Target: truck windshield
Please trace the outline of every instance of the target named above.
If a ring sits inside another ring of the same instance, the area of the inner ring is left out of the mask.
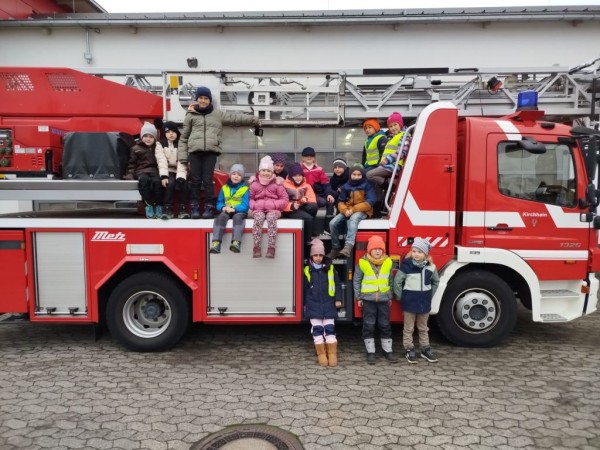
[[[568,145],[559,143],[546,143],[546,152],[542,154],[532,154],[507,142],[501,142],[498,146],[498,189],[505,196],[563,206],[572,207],[576,205],[576,184],[572,150]]]

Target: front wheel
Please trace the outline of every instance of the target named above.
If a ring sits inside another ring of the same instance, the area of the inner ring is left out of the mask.
[[[517,318],[517,304],[514,294],[508,284],[494,274],[483,271],[472,271],[457,276],[450,284],[443,297],[439,312],[436,317],[439,328],[448,340],[457,345],[471,347],[490,347],[496,345],[508,336],[514,328]]]
[[[190,309],[185,290],[171,278],[157,272],[141,272],[127,278],[118,284],[109,297],[107,309],[107,323],[111,333],[123,347],[135,351],[162,351],[170,348],[178,343],[188,328],[190,320]]]

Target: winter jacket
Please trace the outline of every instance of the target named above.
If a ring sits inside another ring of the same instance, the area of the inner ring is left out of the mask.
[[[296,185],[293,180],[290,180],[289,178],[284,181],[283,186],[285,188],[288,195],[289,201],[284,210],[284,211],[289,212],[294,210],[292,207],[293,202],[301,200],[303,197],[307,197],[307,201],[301,204],[310,203],[315,203],[317,202],[315,194],[311,186],[304,180],[300,185]]]
[[[352,209],[353,212],[364,212],[370,217],[373,215],[373,206],[377,200],[377,196],[375,190],[369,181],[365,177],[357,182],[352,180],[342,186],[338,199],[338,211],[344,214],[348,209]]]
[[[250,200],[250,189],[247,189],[245,193],[242,196],[241,203],[233,207],[236,213],[247,213],[249,209]],[[220,191],[217,199],[216,206],[217,211],[221,212],[224,206],[226,206],[225,200],[225,196],[223,186]],[[233,184],[229,178],[225,184],[231,189],[231,195],[234,196],[237,191],[241,188],[247,185],[243,181],[237,184]]]
[[[257,117],[244,114],[226,113],[214,108],[210,113],[204,114],[194,111],[188,111],[184,120],[182,133],[179,142],[178,154],[179,159],[182,163],[187,162],[189,153],[199,151],[208,151],[220,154],[221,148],[223,129],[223,125],[240,126],[259,126],[259,120]]]
[[[342,300],[342,294],[340,282],[337,272],[334,267],[333,274],[334,274],[335,292],[334,296],[329,296],[329,286],[328,273],[331,266],[332,268],[332,261],[328,258],[324,256],[322,268],[317,269],[310,263],[305,266],[308,270],[310,277],[310,282],[304,272],[303,275],[304,314],[307,319],[330,319],[339,317],[334,302]]]
[[[334,196],[340,193],[339,192],[339,191],[344,184],[348,182],[349,178],[349,172],[348,168],[345,168],[344,173],[340,176],[333,174],[330,179],[330,186],[334,194],[333,193]]]
[[[384,131],[380,131],[371,136],[367,137],[363,145],[361,161],[362,165],[366,168],[372,168],[378,165],[384,150],[386,140]],[[375,152],[372,147],[376,147],[378,155],[373,155]],[[366,148],[370,148],[369,152]]]
[[[316,164],[310,169],[303,164],[302,164],[305,180],[314,190],[316,196],[321,196],[325,197],[328,195],[332,195],[332,191],[329,183],[329,179],[326,175],[324,169]]]
[[[276,177],[273,176],[268,185],[262,185],[257,179],[250,185],[250,209],[253,211],[281,211],[286,207],[289,202],[289,197],[284,187],[276,182]]]
[[[411,140],[410,136],[405,139],[403,148],[400,147],[405,131],[403,130],[395,136],[390,136],[386,142],[386,146],[381,159],[385,159],[381,165],[391,172],[394,170],[394,164],[396,163],[400,166],[397,172],[399,174],[403,166],[410,146]]]
[[[356,265],[353,277],[353,286],[355,299],[359,299],[365,301],[384,302],[388,302],[392,300],[393,296],[392,286],[393,278],[391,267],[391,258],[388,256],[385,261],[389,261],[389,275],[387,279],[387,285],[390,289],[385,292],[379,292],[367,293],[361,292],[365,274],[364,273],[360,266],[360,262]],[[379,274],[384,264],[380,265],[375,265],[368,261],[367,255],[363,255],[362,260],[367,261],[377,276]]]
[[[159,142],[156,145],[155,154],[158,165],[159,173],[162,178],[168,178],[169,173],[176,173],[176,179],[182,178],[183,179],[187,179],[187,164],[180,163],[177,158],[178,154],[177,148],[170,142],[164,146]]]
[[[159,173],[158,165],[155,153],[156,144],[148,146],[140,140],[131,148],[129,160],[126,172],[125,179],[131,179],[138,178],[142,174],[151,174],[158,175]]]
[[[393,289],[396,296],[401,302],[402,309],[407,312],[419,314],[429,313],[431,309],[431,302],[439,284],[439,276],[435,265],[428,261],[423,265],[419,266],[410,257],[403,260],[397,272],[393,282]]]

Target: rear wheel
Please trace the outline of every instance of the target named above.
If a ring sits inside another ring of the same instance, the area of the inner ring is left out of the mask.
[[[490,347],[496,345],[508,336],[514,328],[517,318],[517,304],[514,294],[508,284],[494,274],[483,271],[474,271],[459,275],[451,282],[444,295],[439,312],[436,317],[439,328],[448,340],[458,345],[473,347]]]
[[[119,283],[109,297],[107,309],[107,323],[111,333],[121,345],[130,350],[137,351],[162,351],[170,348],[178,343],[187,330],[190,320],[190,309],[185,290],[171,278],[160,273],[152,272],[142,272],[131,276]]]

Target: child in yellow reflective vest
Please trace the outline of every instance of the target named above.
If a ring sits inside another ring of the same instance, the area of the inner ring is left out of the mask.
[[[315,346],[318,362],[322,366],[337,366],[337,343],[334,320],[338,317],[337,308],[342,306],[341,302],[342,296],[339,279],[331,260],[326,256],[323,242],[318,239],[313,239],[311,245],[310,258],[304,269],[303,285],[304,313],[305,317],[311,320],[311,333]]]
[[[211,244],[210,253],[217,254],[221,252],[221,244],[225,228],[228,220],[232,218],[233,224],[232,240],[229,250],[235,253],[240,253],[241,247],[241,243],[246,219],[249,208],[249,189],[244,180],[245,170],[243,165],[239,164],[233,164],[230,170],[230,176],[226,183],[221,189],[216,204],[216,209],[221,213],[214,219],[213,230],[213,239]]]
[[[353,281],[354,295],[359,307],[362,307],[363,323],[362,335],[367,353],[367,363],[372,364],[376,363],[375,348],[375,326],[379,329],[380,338],[384,357],[391,363],[395,363],[399,361],[392,349],[392,333],[390,321],[390,308],[393,295],[392,288],[392,259],[385,253],[386,248],[383,239],[376,235],[368,239],[367,253],[359,261],[355,269]]]

